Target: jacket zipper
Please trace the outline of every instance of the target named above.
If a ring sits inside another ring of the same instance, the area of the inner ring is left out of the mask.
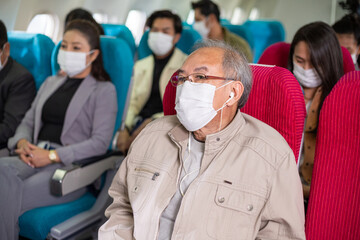
[[[177,185],[179,182],[180,177],[182,169],[183,160],[182,151],[183,150],[181,145],[173,139],[172,135],[170,133],[170,137],[173,142],[177,145],[179,154],[180,162],[180,168],[178,169],[177,178],[175,189],[173,196],[176,194],[177,188],[178,187]],[[159,231],[160,219],[162,214],[165,209],[162,209],[162,210],[158,219],[159,219],[159,223],[157,227],[155,237],[157,237],[153,240],[156,240],[158,237]],[[169,202],[167,203],[168,205],[171,200],[172,198],[170,198]],[[167,204],[167,206],[165,208],[168,206]]]
[[[154,182],[159,175],[160,177],[160,173],[158,172],[154,172],[147,169],[141,168],[135,168],[135,171],[140,172],[145,172],[149,173],[153,175],[152,178],[152,179]]]

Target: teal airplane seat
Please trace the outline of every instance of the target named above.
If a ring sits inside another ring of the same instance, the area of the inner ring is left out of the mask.
[[[259,20],[255,21],[246,21],[242,26],[253,35],[254,43],[254,63],[257,63],[261,55],[266,48],[272,44],[277,42],[281,42],[285,40],[285,31],[283,26],[281,22],[277,21],[267,20]]]
[[[8,32],[8,41],[10,44],[10,56],[16,61],[25,67],[33,76],[35,80],[36,88],[39,89],[41,85],[47,77],[51,75],[51,54],[53,50],[55,45],[52,40],[48,37],[44,35],[40,34],[34,34],[22,32]]]
[[[136,51],[136,46],[134,38],[131,32],[125,25],[113,24],[101,24],[101,25],[103,28],[106,36],[111,36],[115,37],[120,38],[126,41],[130,47],[133,54],[134,55]]]
[[[252,51],[253,53],[254,51],[254,38],[251,32],[247,30],[244,26],[240,25],[225,24],[221,25],[226,28],[231,32],[241,37],[247,41]]]

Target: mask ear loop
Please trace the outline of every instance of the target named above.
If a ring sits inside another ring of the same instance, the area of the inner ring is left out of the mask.
[[[222,122],[222,120],[223,108],[226,107],[228,102],[233,99],[234,95],[234,92],[231,92],[229,98],[223,105],[220,109],[217,110],[218,111],[220,110],[221,112],[220,119],[221,117],[220,122],[220,124],[218,130],[219,131],[221,130]]]

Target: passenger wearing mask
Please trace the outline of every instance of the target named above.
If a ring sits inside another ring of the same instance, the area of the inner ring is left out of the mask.
[[[185,60],[187,55],[174,46],[180,40],[182,29],[182,23],[180,17],[167,10],[155,11],[147,20],[146,26],[150,28],[148,40],[148,44],[153,54],[135,63],[134,70],[133,84],[130,101],[125,123],[125,129],[119,132],[117,140],[117,146],[121,151],[126,152],[132,142],[139,133],[150,121],[163,115],[162,100],[167,83],[172,75],[181,65]]]
[[[192,8],[195,12],[195,22],[192,27],[205,39],[220,40],[225,42],[232,46],[238,50],[244,53],[248,61],[251,62],[253,58],[250,46],[249,45],[246,40],[235,34],[230,32],[229,30],[221,26],[220,21],[220,14],[219,7],[213,2],[209,0],[202,0],[198,2],[192,2]]]
[[[350,53],[353,60],[353,62],[355,66],[355,70],[359,71],[360,70],[358,62],[358,58],[360,53],[360,21],[357,15],[346,15],[340,20],[335,23],[332,27],[335,30],[336,34],[341,46],[345,47]]]
[[[288,61],[289,69],[294,75],[300,84],[303,90],[306,107],[307,115],[305,122],[303,148],[301,152],[300,167],[300,173],[303,186],[304,198],[307,199],[309,198],[311,180],[314,162],[316,137],[319,115],[324,99],[330,92],[334,86],[344,73],[343,70],[343,64],[342,51],[334,31],[330,26],[322,22],[315,22],[306,25],[299,29],[296,33],[291,44],[289,57]]]
[[[82,20],[75,20],[67,24],[58,57],[58,62],[61,68],[67,75],[63,77],[58,75],[47,78],[41,87],[32,105],[17,129],[15,134],[8,142],[9,149],[14,149],[17,156],[0,158],[0,239],[14,240],[18,238],[18,217],[24,212],[34,208],[68,202],[77,199],[86,192],[85,188],[79,190],[62,197],[52,196],[50,192],[50,180],[55,170],[70,164],[74,161],[103,154],[107,151],[113,134],[117,110],[117,99],[115,89],[103,67],[98,29],[92,23]]]
[[[0,157],[9,155],[9,151],[6,147],[9,138],[13,136],[17,127],[20,123],[26,112],[29,108],[36,94],[35,82],[31,73],[13,59],[10,56],[10,44],[7,37],[7,31],[4,24],[0,19]]]
[[[177,87],[176,106],[177,116],[169,116],[158,119],[147,126],[134,141],[109,190],[113,202],[106,211],[106,216],[110,219],[99,229],[99,239],[135,239],[139,240],[152,239],[164,240],[169,239],[203,240],[212,239],[305,239],[304,226],[304,211],[301,184],[292,150],[280,134],[264,123],[237,110],[246,104],[252,85],[251,70],[243,54],[221,41],[206,40],[188,58],[171,81]]]

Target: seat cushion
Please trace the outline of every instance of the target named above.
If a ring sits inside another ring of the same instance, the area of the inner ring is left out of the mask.
[[[91,208],[97,199],[90,193],[86,193],[81,197],[77,200],[67,203],[58,205],[36,208],[28,211],[21,215],[19,219],[20,232],[20,236],[35,240],[40,239],[45,239],[53,226],[55,226],[76,215]]]

